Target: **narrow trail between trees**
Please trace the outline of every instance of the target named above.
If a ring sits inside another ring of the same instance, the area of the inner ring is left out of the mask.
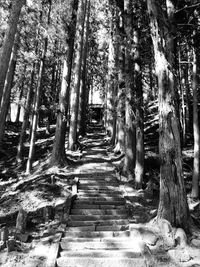
[[[67,151],[68,157],[72,158],[71,165],[60,167],[44,169],[39,173],[13,184],[13,188],[21,188],[20,193],[13,189],[16,195],[13,199],[10,195],[5,204],[7,213],[12,208],[13,213],[0,217],[1,221],[6,223],[10,234],[14,233],[17,213],[13,211],[13,205],[18,209],[20,203],[27,212],[27,222],[26,231],[20,235],[16,242],[20,246],[9,251],[5,246],[0,253],[0,266],[5,267],[57,267],[127,267],[131,266],[142,267],[172,267],[176,266],[189,267],[200,266],[200,257],[199,253],[200,239],[196,237],[192,242],[183,240],[180,229],[173,229],[166,220],[160,227],[153,219],[157,214],[158,200],[158,192],[149,187],[136,191],[130,183],[126,183],[116,170],[123,157],[119,155],[114,155],[109,145],[109,139],[106,135],[104,128],[100,125],[89,125],[87,135],[79,140],[84,150],[72,152]],[[27,198],[26,202],[22,199],[21,194]],[[11,227],[6,218],[13,222]],[[167,230],[164,234],[162,229]]]
[[[157,260],[153,255],[149,248],[150,246],[155,247],[159,237],[145,226],[148,216],[145,217],[145,207],[140,203],[141,197],[135,193],[131,194],[135,205],[131,205],[131,196],[128,197],[127,191],[133,193],[133,189],[127,185],[122,185],[117,178],[113,161],[107,153],[108,145],[105,138],[105,134],[101,126],[93,127],[85,140],[85,149],[83,153],[83,157],[78,161],[78,165],[75,171],[77,182],[77,194],[72,204],[65,231],[61,240],[58,253],[57,266],[61,267],[74,266],[90,266],[97,267],[101,266],[112,267],[127,267],[135,266],[139,267],[150,266],[174,266],[166,255],[157,256]]]
[[[58,267],[77,266],[129,266],[145,266],[148,261],[147,257],[148,253],[145,249],[145,245],[140,238],[139,231],[131,232],[129,225],[129,212],[126,206],[126,202],[119,182],[116,178],[115,170],[107,153],[108,146],[105,140],[105,135],[102,131],[101,127],[96,126],[91,133],[87,134],[86,149],[80,162],[79,170],[80,174],[77,173],[78,182],[77,189],[77,196],[73,202],[68,221],[66,231],[60,243],[60,247],[59,256],[57,260]]]

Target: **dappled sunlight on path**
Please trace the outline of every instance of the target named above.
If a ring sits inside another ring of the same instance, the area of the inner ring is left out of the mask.
[[[145,196],[140,195],[129,185],[121,184],[116,175],[115,168],[107,152],[109,143],[105,135],[102,131],[101,127],[97,127],[92,134],[92,130],[83,141],[84,145],[84,149],[82,157],[76,161],[75,174],[78,180],[77,193],[72,205],[65,234],[61,241],[61,248],[57,264],[59,267],[76,266],[87,266],[98,267],[102,266],[111,267],[129,267],[135,266],[139,267],[150,266],[165,266],[163,265],[152,265],[156,260],[150,251],[149,247],[156,244],[158,237],[146,227],[149,217],[144,215],[146,211],[141,199]]]

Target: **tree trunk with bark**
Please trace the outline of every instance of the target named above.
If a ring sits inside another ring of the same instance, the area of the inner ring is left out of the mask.
[[[16,158],[17,162],[21,162],[23,159],[23,148],[25,140],[26,134],[26,130],[28,126],[30,113],[31,111],[31,106],[33,95],[33,88],[35,72],[36,64],[34,61],[31,73],[31,78],[26,99],[26,104],[25,106],[23,118],[21,131],[20,135],[19,142],[17,150],[17,156]]]
[[[88,48],[89,30],[90,11],[90,0],[88,0],[87,13],[86,25],[85,30],[84,46],[83,53],[83,60],[82,75],[81,73],[82,79],[81,77],[82,80],[80,100],[80,125],[79,134],[82,136],[84,136],[86,132],[86,124],[87,116],[86,118],[88,99],[88,93],[89,93],[87,89],[87,62],[88,52],[89,46]]]
[[[9,109],[10,99],[11,90],[13,85],[13,81],[15,73],[15,71],[17,60],[17,55],[19,39],[19,34],[17,34],[16,37],[11,56],[9,67],[6,78],[4,89],[1,101],[0,110],[0,143],[1,145],[4,135],[5,126],[6,118],[7,114]]]
[[[21,107],[21,102],[23,97],[24,89],[24,85],[26,77],[26,65],[24,66],[24,70],[23,72],[24,76],[23,76],[20,88],[19,96],[18,101],[17,108],[17,112],[15,120],[15,123],[19,123],[20,119]]]
[[[33,160],[34,155],[35,151],[36,134],[38,122],[38,116],[40,100],[41,87],[42,83],[42,78],[44,67],[44,63],[46,55],[48,41],[47,37],[44,42],[44,45],[42,57],[40,61],[40,64],[38,78],[36,91],[35,100],[33,112],[32,125],[31,136],[29,152],[27,164],[26,169],[26,173],[28,174],[31,172]]]
[[[115,143],[116,131],[116,108],[117,86],[117,81],[118,79],[117,74],[118,54],[119,46],[118,48],[117,36],[117,32],[116,30],[118,21],[117,17],[116,4],[111,2],[110,3],[110,18],[111,16],[110,23],[110,37],[109,44],[108,65],[108,74],[107,78],[106,99],[106,119],[107,117],[106,124],[106,129],[107,133],[111,138],[111,144],[113,147]]]
[[[135,119],[136,135],[136,153],[135,172],[135,185],[137,189],[143,188],[142,187],[144,172],[144,124],[143,103],[143,97],[142,82],[142,78],[140,60],[139,36],[139,30],[137,27],[134,32],[134,44],[135,48],[134,59],[134,74],[135,76],[134,80],[136,96],[136,111],[135,115],[136,115]]]
[[[175,227],[181,227],[186,230],[188,230],[189,224],[189,211],[187,202],[187,198],[184,186],[180,137],[180,132],[175,105],[176,98],[175,93],[176,78],[174,66],[174,59],[175,55],[174,50],[174,37],[172,34],[172,25],[174,14],[174,7],[172,2],[167,0],[166,3],[166,12],[162,9],[161,5],[154,0],[148,0],[147,2],[150,19],[151,33],[153,43],[157,77],[158,77],[159,97],[159,142],[160,168],[160,198],[157,219],[166,219]]]
[[[42,79],[44,68],[45,58],[46,60],[46,55],[48,44],[48,37],[45,37],[43,47],[42,55],[40,61],[39,72],[38,77],[36,90],[35,95],[35,100],[33,112],[32,125],[31,137],[30,144],[28,159],[26,169],[26,174],[28,174],[30,173],[32,169],[32,165],[35,152],[35,148],[36,136],[38,121],[38,115],[39,111],[40,99],[42,84]],[[47,19],[47,23],[49,26],[50,22],[51,6],[52,5],[51,0],[49,2],[49,7]]]
[[[134,113],[135,115],[135,110],[134,106],[135,102],[134,97],[135,97],[134,76],[134,62],[133,45],[134,47],[133,38],[133,19],[132,4],[130,0],[126,0],[124,3],[124,18],[126,38],[126,44],[125,65],[126,85],[125,93],[126,91],[125,100],[125,154],[123,170],[124,175],[127,176],[128,180],[134,180],[135,159],[136,155],[135,153],[136,149],[136,143],[135,118]]]
[[[75,148],[77,141],[77,136],[78,116],[79,100],[80,90],[81,70],[82,64],[83,46],[84,34],[84,30],[86,11],[87,1],[85,1],[81,0],[80,2],[78,15],[77,24],[77,49],[76,58],[75,62],[76,62],[74,73],[75,73],[74,81],[74,85],[71,91],[71,106],[70,108],[71,112],[69,136],[69,143],[68,148],[71,150],[75,150]]]
[[[3,45],[1,49],[0,60],[0,103],[2,98],[6,77],[9,66],[10,59],[17,29],[17,26],[21,11],[23,4],[24,6],[25,1],[23,0],[13,0],[12,2],[12,6],[11,13],[9,19],[9,23],[5,38],[4,39]]]
[[[124,44],[125,46],[124,40],[125,42],[124,35],[124,22],[123,15],[124,7],[124,3],[119,1],[116,1],[117,7],[118,8],[117,13],[118,21],[117,19],[116,30],[117,37],[116,41],[118,42],[118,47],[119,45],[117,52],[118,52],[117,65],[117,75],[118,73],[117,80],[118,85],[117,94],[117,110],[116,114],[117,118],[117,128],[116,139],[117,141],[114,150],[115,153],[124,153],[125,151],[125,93],[126,95],[125,88],[126,88],[125,83],[125,55]]]
[[[197,48],[193,47],[193,75],[192,79],[193,97],[193,126],[194,146],[194,150],[193,169],[192,190],[191,196],[194,198],[199,198],[199,184],[200,166],[200,140],[199,119],[198,112],[198,94],[197,90],[198,86],[197,77],[197,60],[196,49]]]
[[[72,4],[72,12],[70,24],[68,30],[68,38],[66,51],[66,55],[64,61],[62,81],[60,94],[59,99],[59,108],[57,116],[56,131],[55,138],[52,155],[51,160],[51,165],[58,165],[66,163],[65,142],[66,130],[67,124],[67,120],[69,104],[69,100],[70,88],[71,80],[72,66],[74,51],[74,43],[76,30],[77,14],[79,0],[74,0]]]

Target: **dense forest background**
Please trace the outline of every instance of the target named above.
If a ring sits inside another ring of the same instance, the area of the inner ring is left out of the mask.
[[[157,219],[167,219],[172,225],[189,231],[191,220],[187,201],[199,204],[199,182],[200,170],[199,155],[200,151],[199,120],[199,72],[200,4],[198,0],[141,0],[101,0],[43,0],[39,1],[31,0],[24,1],[20,0],[0,0],[0,132],[1,182],[8,183],[10,178],[23,179],[41,168],[46,169],[56,166],[71,166],[72,162],[68,155],[74,151],[82,153],[84,146],[81,141],[90,129],[90,124],[95,122],[103,125],[107,134],[109,145],[108,151],[119,157],[116,170],[125,183],[130,183],[136,190],[151,188],[159,199]],[[99,107],[92,106],[91,98],[95,91],[99,92]]]

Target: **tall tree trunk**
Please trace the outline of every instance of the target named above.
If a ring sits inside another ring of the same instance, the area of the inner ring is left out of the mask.
[[[77,14],[79,0],[74,0],[72,4],[72,13],[70,25],[68,32],[68,36],[69,36],[67,44],[66,55],[64,61],[63,74],[60,94],[59,99],[59,111],[57,115],[57,119],[55,139],[53,149],[51,160],[51,164],[53,165],[62,164],[66,162],[65,143],[66,128],[67,124],[67,119],[69,103],[70,86],[71,80],[72,67],[74,48],[74,43],[76,30]]]
[[[118,94],[117,99],[118,97],[117,110],[117,131],[116,136],[117,134],[116,141],[116,145],[114,149],[114,153],[118,154],[119,153],[124,153],[125,151],[125,90],[124,71],[124,55],[121,55],[121,59],[120,60],[121,62],[119,71],[118,76]]]
[[[189,212],[183,178],[182,161],[180,138],[180,132],[178,126],[177,115],[175,105],[176,98],[175,95],[175,88],[174,61],[174,37],[172,34],[172,26],[174,10],[174,6],[170,0],[167,0],[166,7],[168,14],[164,12],[159,4],[154,0],[149,0],[147,1],[150,18],[151,34],[154,48],[154,52],[159,91],[159,139],[160,169],[160,198],[157,219],[166,219],[175,227],[181,227],[188,231],[189,223]]]
[[[130,0],[125,1],[124,11],[125,29],[127,42],[126,40],[126,54],[125,63],[126,70],[125,68],[126,78],[126,84],[125,107],[125,154],[123,170],[124,175],[128,177],[128,180],[133,180],[134,178],[135,161],[136,153],[135,155],[136,147],[136,141],[135,120],[134,116],[135,112],[134,103],[135,105],[134,96],[135,98],[134,78],[134,57],[133,52],[134,48],[133,37],[133,19],[132,4]]]
[[[116,69],[117,65],[117,56],[118,44],[116,41],[117,36],[115,35],[117,34],[116,29],[117,25],[116,24],[117,22],[116,5],[111,2],[110,5],[110,17],[111,15],[110,24],[110,34],[109,47],[108,64],[107,89],[106,87],[107,100],[106,107],[107,105],[106,112],[107,117],[106,126],[107,133],[111,138],[111,145],[115,145],[116,124],[116,118],[115,103],[116,101],[117,73]]]
[[[124,3],[120,1],[116,1],[117,7],[118,8],[117,13],[118,18],[117,23],[117,30],[116,28],[117,33],[117,37],[116,41],[117,41],[119,46],[117,62],[117,74],[118,90],[117,101],[118,99],[117,108],[117,134],[116,132],[117,138],[117,142],[114,151],[116,153],[124,153],[125,151],[125,93],[126,95],[125,88],[125,61],[124,40],[125,42],[124,35],[124,24],[123,15],[124,7]]]
[[[0,103],[2,98],[6,77],[9,66],[10,59],[14,42],[17,29],[17,26],[21,11],[21,9],[25,2],[24,0],[13,0],[12,2],[12,6],[11,13],[9,19],[9,23],[5,38],[4,39],[3,45],[1,49],[0,60]]]
[[[194,198],[198,198],[199,196],[199,184],[200,166],[200,161],[199,163],[200,157],[200,134],[199,125],[198,106],[198,99],[197,86],[198,88],[197,79],[197,59],[196,50],[194,46],[193,51],[193,76],[192,80],[193,96],[193,126],[194,146],[194,150],[193,169],[192,190],[191,196]]]
[[[186,136],[190,131],[190,119],[192,118],[190,108],[190,102],[191,96],[190,92],[189,75],[188,76],[189,72],[189,68],[188,63],[185,67],[183,75],[185,79],[185,97],[186,95],[185,103],[186,101],[185,108],[185,114],[186,120],[185,124],[186,128]]]
[[[38,115],[40,102],[40,98],[42,83],[42,77],[44,69],[44,66],[46,55],[48,44],[48,37],[45,37],[43,47],[42,55],[40,61],[39,71],[37,85],[35,99],[33,114],[32,123],[32,127],[30,145],[28,159],[26,169],[26,173],[28,174],[31,172],[32,168],[33,159],[35,151],[35,146],[36,136],[38,121]],[[49,7],[47,21],[48,25],[50,24],[51,4],[51,0],[49,0]]]
[[[87,97],[88,93],[87,88],[87,65],[88,49],[89,29],[90,9],[90,0],[88,0],[87,15],[86,25],[85,32],[85,38],[83,54],[83,58],[82,77],[82,86],[80,100],[80,127],[79,131],[80,135],[84,136],[86,132],[86,124],[87,116],[86,118],[87,106]]]
[[[44,63],[47,49],[48,39],[46,38],[44,42],[44,45],[42,57],[40,63],[38,78],[36,91],[34,107],[33,113],[32,124],[31,136],[29,152],[26,170],[26,173],[29,174],[32,168],[33,159],[35,151],[36,132],[37,131],[38,119],[38,115],[40,99],[40,95],[42,82],[42,78],[44,67]]]
[[[192,131],[192,116],[191,101],[192,97],[191,95],[190,84],[191,82],[189,76],[190,78],[190,56],[191,52],[189,47],[187,45],[187,58],[188,64],[185,65],[184,74],[183,74],[185,78],[185,85],[186,103],[186,133],[190,133],[188,132]]]
[[[6,118],[8,111],[9,107],[11,90],[12,88],[15,71],[17,59],[17,55],[19,39],[19,35],[20,34],[16,35],[16,40],[14,44],[10,61],[9,68],[7,75],[4,89],[1,101],[0,112],[0,144],[1,144],[3,139],[5,127]]]
[[[78,114],[79,103],[80,87],[81,71],[82,63],[83,45],[84,33],[84,29],[86,10],[87,0],[85,1],[81,0],[80,3],[78,15],[77,32],[77,46],[76,63],[74,72],[75,74],[74,81],[74,85],[71,91],[71,117],[70,121],[69,140],[69,144],[68,148],[71,150],[75,150],[75,145],[77,141],[77,134]]]
[[[185,99],[185,77],[183,75],[182,69],[180,63],[179,66],[179,75],[180,89],[181,101],[180,116],[181,120],[182,134],[182,143],[183,147],[185,146],[186,142],[186,116]]]
[[[26,135],[26,130],[28,126],[30,113],[32,100],[33,94],[33,89],[35,70],[36,64],[34,61],[31,73],[31,79],[26,99],[26,103],[24,111],[23,119],[22,123],[22,127],[20,135],[18,147],[17,151],[17,155],[16,159],[19,163],[20,162],[23,160],[23,147]]]
[[[23,97],[24,87],[24,83],[26,78],[25,75],[24,75],[23,79],[22,80],[19,96],[17,107],[17,112],[15,120],[15,123],[19,123],[21,110],[21,102]],[[24,71],[23,73],[25,74],[26,70],[26,64],[24,67]]]
[[[140,64],[139,37],[139,29],[135,29],[134,34],[134,42],[135,48],[134,63],[135,79],[136,103],[136,116],[135,120],[136,132],[136,153],[135,174],[135,183],[137,189],[142,188],[143,179],[144,173],[144,124],[143,103],[143,98],[142,81],[141,68]]]

